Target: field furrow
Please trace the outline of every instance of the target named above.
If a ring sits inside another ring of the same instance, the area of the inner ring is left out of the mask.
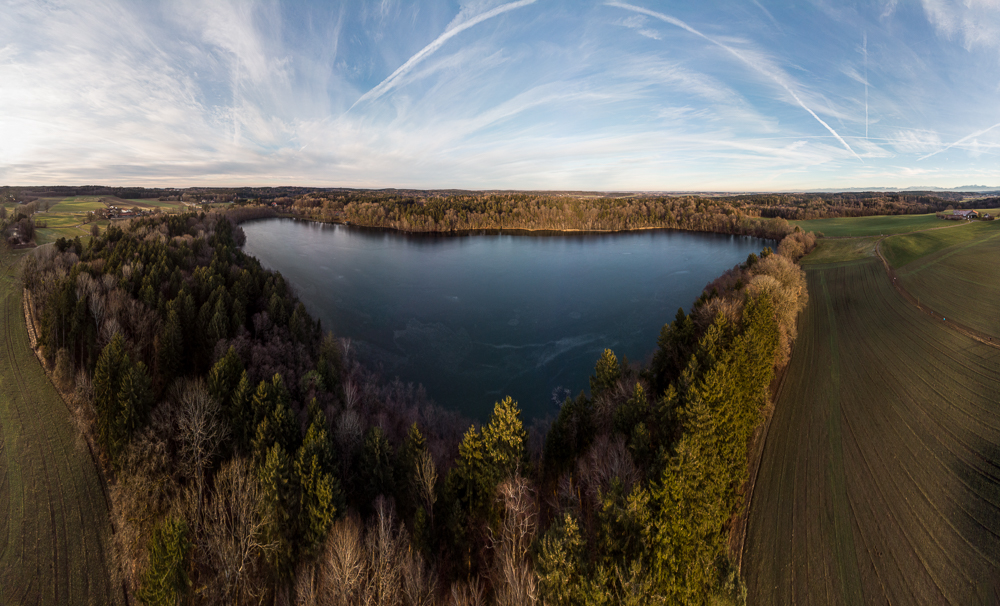
[[[993,594],[1000,572],[1000,351],[950,329],[897,294],[878,260],[835,265],[811,265],[807,273],[811,304],[800,320],[800,335],[776,405],[751,507],[743,569],[751,603],[885,603],[968,604]],[[830,594],[827,581],[792,582],[782,570],[804,562],[832,573],[838,594]]]
[[[101,482],[85,443],[78,439],[67,408],[51,384],[28,344],[19,282],[13,256],[4,255],[0,272],[0,312],[4,343],[0,365],[0,483],[0,587],[0,604],[114,604],[121,598],[112,591],[104,554],[110,531],[110,522]]]

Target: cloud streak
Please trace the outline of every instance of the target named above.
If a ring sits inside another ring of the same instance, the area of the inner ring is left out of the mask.
[[[380,83],[357,99],[350,109],[364,102],[374,100],[382,96],[398,85],[401,79],[420,63],[439,49],[449,40],[460,33],[482,22],[507,12],[533,4],[538,0],[518,0],[518,1],[505,4],[478,15],[448,30],[407,60],[406,62]]]
[[[622,2],[608,2],[607,5],[632,11],[658,19],[683,29],[723,49],[750,68],[772,80],[784,89],[796,102],[803,109],[832,134],[841,144],[848,151],[856,158],[863,163],[862,159],[838,133],[826,122],[819,117],[813,110],[808,107],[786,81],[784,74],[774,69],[764,69],[764,62],[752,60],[742,52],[712,38],[702,33],[680,20],[665,14]]]
[[[1000,127],[1000,122],[987,128],[977,131],[958,140],[940,149],[919,158],[919,161],[922,161],[944,152],[969,140],[978,137],[999,127]]]

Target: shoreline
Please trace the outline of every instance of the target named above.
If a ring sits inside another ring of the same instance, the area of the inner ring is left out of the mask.
[[[648,231],[673,231],[678,232],[754,238],[767,241],[780,242],[781,238],[777,238],[724,231],[707,231],[686,229],[681,227],[657,226],[647,226],[624,229],[608,230],[568,228],[490,228],[455,230],[410,230],[388,226],[372,226],[341,220],[328,220],[285,213],[277,213],[272,216],[248,219],[243,222],[275,218],[292,220],[323,225],[338,225],[375,231],[388,231],[407,235],[453,237],[480,235],[504,235],[545,236],[578,235],[609,235]]]

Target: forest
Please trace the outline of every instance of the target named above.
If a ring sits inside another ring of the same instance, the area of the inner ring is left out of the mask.
[[[86,242],[62,239],[27,256],[22,272],[45,359],[101,465],[109,486],[116,585],[123,587],[131,604],[548,604],[745,603],[746,592],[738,570],[742,541],[739,519],[747,488],[749,456],[770,403],[771,383],[788,361],[798,316],[808,297],[798,259],[816,245],[814,235],[783,227],[777,250],[765,249],[711,282],[690,310],[664,325],[649,364],[637,365],[607,350],[596,362],[588,391],[567,400],[545,431],[529,433],[516,401],[498,400],[488,421],[478,425],[433,405],[418,386],[385,380],[357,362],[348,341],[322,330],[282,278],[239,250],[245,238],[235,216],[205,212],[145,217],[109,227]],[[462,222],[473,216],[557,217],[561,211],[591,225],[639,225],[640,220],[595,205],[562,211],[535,200],[490,201],[469,199]],[[708,210],[694,202],[637,202],[649,218],[673,213],[688,224],[750,231],[765,224],[757,218]],[[396,214],[392,220],[448,220],[448,209],[428,202],[429,214]]]
[[[281,197],[273,201],[274,206],[292,215],[311,219],[417,232],[445,232],[486,230],[617,231],[650,228],[669,228],[780,239],[793,231],[787,220],[898,214],[921,214],[942,211],[949,207],[965,207],[973,203],[959,194],[933,193],[770,194],[708,197],[690,195],[669,197],[648,195],[621,197],[611,195],[587,196],[563,193],[483,192],[436,192],[433,196],[420,192],[342,190],[334,192],[314,192],[294,197]],[[985,200],[981,198],[974,202],[979,205],[1000,202],[1000,198]]]

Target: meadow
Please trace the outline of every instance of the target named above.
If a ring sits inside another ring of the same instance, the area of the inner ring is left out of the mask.
[[[777,398],[751,506],[743,570],[751,604],[979,603],[997,598],[1000,565],[1000,350],[959,334],[906,301],[892,287],[880,260],[808,266],[809,305],[799,323],[800,335]]]
[[[107,558],[111,528],[103,486],[87,446],[71,421],[71,414],[42,369],[30,347],[23,310],[21,281],[16,271],[21,255],[0,252],[0,308],[4,344],[0,362],[0,604],[110,604],[118,601],[110,579]]]

